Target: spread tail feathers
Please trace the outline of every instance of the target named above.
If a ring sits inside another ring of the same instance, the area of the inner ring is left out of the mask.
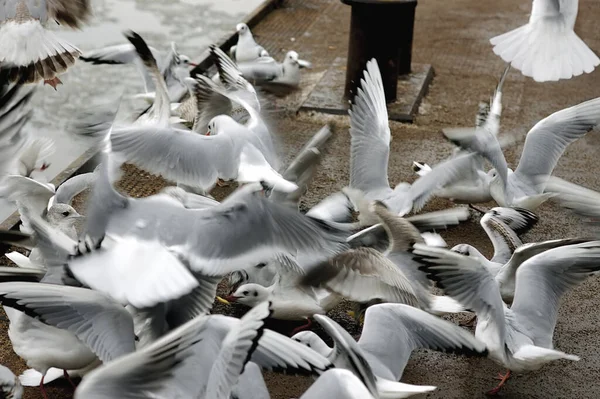
[[[513,357],[517,360],[524,363],[534,365],[532,366],[538,365],[552,361],[562,359],[574,361],[580,361],[579,357],[575,355],[571,355],[560,351],[540,347],[532,345],[526,345],[521,347],[518,351],[513,354]]]
[[[575,33],[572,29],[567,26],[563,18],[543,18],[493,38],[489,41],[494,45],[493,51],[505,61],[510,63],[515,68],[521,71],[523,75],[531,77],[537,82],[554,81],[562,79],[569,79],[574,76],[592,72],[596,66],[600,64],[600,60],[596,55]]]
[[[24,23],[6,22],[0,26],[0,40],[3,44],[0,48],[0,63],[12,64],[9,74],[9,81],[16,81],[20,79],[25,79],[26,83],[34,83],[43,80],[51,80],[72,66],[81,53],[78,49],[66,41],[58,37],[50,31],[45,29],[38,20],[32,20]]]

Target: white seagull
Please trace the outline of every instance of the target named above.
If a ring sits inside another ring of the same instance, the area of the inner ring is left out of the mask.
[[[420,244],[414,246],[415,259],[423,264],[423,269],[445,292],[476,313],[478,321],[474,336],[485,343],[489,351],[490,358],[508,369],[497,387],[491,390],[491,394],[497,393],[509,377],[511,371],[520,372],[537,369],[551,361],[561,359],[578,361],[580,357],[562,352],[553,348],[552,338],[557,319],[560,299],[562,295],[582,282],[593,273],[600,270],[600,241],[592,241],[548,250],[530,258],[521,265],[516,272],[516,287],[512,304],[509,308],[503,303],[499,286],[490,272],[477,260],[444,249],[428,247]]]
[[[18,81],[24,83],[35,83],[42,80],[56,89],[56,85],[62,83],[58,76],[72,66],[81,53],[75,46],[60,38],[44,27],[50,19],[78,30],[89,18],[91,14],[91,8],[89,0],[70,1],[66,0],[5,0],[0,5],[0,42],[4,44],[0,48],[0,64],[8,68],[5,75],[0,76],[0,80]]]
[[[527,24],[508,32],[490,39],[494,52],[513,67],[521,71],[523,75],[531,77],[537,82],[556,81],[563,79],[567,79],[586,73],[591,73],[600,62],[597,56],[577,35],[574,31],[575,22],[577,17],[579,0],[533,0],[531,14]]]

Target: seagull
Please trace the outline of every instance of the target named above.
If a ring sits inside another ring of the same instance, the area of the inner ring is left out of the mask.
[[[5,43],[0,50],[0,63],[7,67],[6,74],[0,74],[0,81],[19,81],[23,83],[35,83],[42,80],[54,88],[61,82],[58,76],[72,66],[81,54],[80,50],[68,42],[60,38],[44,27],[50,19],[75,29],[81,28],[82,24],[87,22],[91,14],[90,0],[69,1],[63,0],[42,0],[35,2],[27,0],[5,0],[0,7],[0,42]]]
[[[51,139],[44,137],[36,137],[28,132],[24,127],[31,117],[33,110],[31,101],[38,85],[26,85],[4,81],[0,85],[0,158],[0,180],[3,175],[14,174],[31,177],[32,173],[44,171],[50,164],[48,160],[54,150],[54,143]],[[8,67],[0,65],[0,75]]]
[[[313,68],[310,62],[300,59],[297,51],[288,51],[285,56],[281,64],[271,57],[261,57],[251,61],[239,62],[237,64],[238,68],[241,72],[243,77],[255,85],[260,86],[268,90],[270,89],[274,90],[281,89],[285,93],[286,88],[294,89],[299,86],[301,78],[300,70],[306,68]]]
[[[0,365],[0,391],[2,392],[2,396],[6,398],[17,399],[21,399],[23,394],[23,388],[18,378],[13,374],[11,370],[4,366]]]
[[[392,212],[381,202],[373,202],[370,209],[379,219],[388,236],[388,248],[381,252],[373,248],[359,247],[342,253],[314,268],[303,280],[303,284],[325,288],[349,300],[362,303],[367,303],[374,300],[407,304],[437,315],[464,311],[463,307],[452,298],[433,295],[431,291],[432,287],[425,274],[420,271],[408,252],[413,242],[426,243],[420,233],[411,223]]]
[[[466,307],[475,311],[479,320],[475,332],[475,337],[486,344],[491,359],[504,366],[509,370],[502,378],[498,386],[488,393],[496,395],[510,376],[511,371],[520,372],[537,369],[551,361],[561,359],[578,361],[579,357],[553,349],[552,338],[557,319],[560,296],[581,283],[592,273],[600,270],[600,241],[591,241],[547,250],[525,261],[516,272],[516,288],[511,308],[503,304],[499,287],[490,272],[479,261],[444,249],[415,244],[413,252],[416,260],[423,264],[422,268],[447,294],[454,297]]]
[[[142,37],[133,31],[129,31],[124,34],[134,47],[137,54],[141,61],[144,68],[154,84],[156,94],[150,107],[139,116],[134,123],[134,125],[143,126],[147,125],[161,127],[168,127],[171,113],[170,108],[170,102],[169,95],[165,80],[159,70],[155,59],[150,49]]]
[[[474,154],[467,154],[456,157],[436,165],[433,171],[415,181],[412,185],[407,183],[400,183],[394,189],[390,188],[387,175],[391,136],[381,75],[376,60],[367,61],[366,69],[355,99],[355,103],[349,112],[350,118],[351,151],[350,158],[350,187],[362,191],[368,200],[381,200],[395,212],[402,216],[413,210],[417,211],[421,209],[438,188],[448,184],[460,177],[463,171],[470,167],[475,158]]]
[[[84,247],[68,248],[68,254],[74,255],[68,263],[69,269],[78,280],[93,288],[108,293],[119,301],[124,301],[139,308],[174,299],[188,293],[196,287],[198,277],[207,278],[222,277],[231,272],[253,266],[280,253],[296,256],[303,261],[302,266],[307,268],[347,247],[345,241],[348,233],[337,229],[320,220],[305,216],[296,211],[272,202],[258,194],[264,187],[259,183],[246,184],[217,206],[199,210],[186,209],[173,199],[158,196],[136,199],[125,197],[115,191],[113,186],[115,166],[108,158],[93,190],[86,221]],[[130,259],[145,269],[140,282],[137,268],[131,268]],[[188,267],[182,269],[181,261]]]
[[[228,302],[237,302],[254,308],[267,301],[271,302],[272,318],[283,320],[308,320],[306,324],[294,329],[292,334],[312,326],[311,317],[316,314],[325,314],[339,304],[342,298],[334,293],[302,286],[299,284],[305,272],[294,260],[288,257],[280,256],[278,260],[279,265],[273,283],[267,287],[253,283],[244,284],[238,287],[232,294],[224,299]]]
[[[112,65],[135,64],[139,71],[143,79],[145,92],[144,97],[150,100],[154,100],[156,87],[151,75],[139,57],[134,46],[130,44],[122,44],[105,47],[88,52],[80,56],[80,60],[96,65]],[[153,56],[156,60],[157,66],[163,77],[167,85],[170,100],[177,103],[186,93],[184,84],[182,83],[184,78],[189,76],[189,67],[193,67],[198,66],[187,56],[179,53],[176,45],[173,41],[168,52],[161,52],[152,47],[148,47]]]
[[[487,356],[486,345],[456,325],[420,310],[404,304],[378,304],[367,308],[363,331],[357,343],[348,332],[327,316],[315,315],[316,319],[334,341],[334,347],[330,348],[321,338],[311,331],[300,332],[291,338],[302,343],[326,357],[337,367],[352,371],[369,390],[374,397],[391,398],[404,398],[417,394],[436,390],[435,386],[417,386],[399,382],[412,351],[419,348],[424,348],[473,356]]]
[[[456,203],[478,203],[487,202],[492,200],[490,189],[491,176],[484,170],[484,158],[480,156],[471,164],[471,168],[464,170],[460,178],[447,185],[436,190],[435,196],[449,199]],[[441,130],[447,139],[457,146],[454,151],[454,156],[460,156],[466,152],[460,146],[461,138],[477,135],[487,135],[498,136],[502,109],[503,86],[510,69],[510,64],[505,69],[497,85],[493,96],[489,104],[480,103],[475,123],[475,129],[469,128],[446,128]],[[418,175],[424,176],[432,170],[429,165],[416,162],[413,162],[413,167]],[[512,142],[512,137],[502,139],[501,147],[504,143]]]
[[[488,158],[493,165],[500,165],[498,169],[491,169],[487,174],[491,176],[490,185],[490,191],[494,200],[502,207],[516,206],[528,209],[532,211],[555,194],[545,192],[545,186],[559,159],[568,145],[582,137],[597,126],[600,121],[600,98],[596,98],[556,112],[537,123],[527,134],[524,147],[519,164],[516,170],[509,169],[496,137],[490,134],[483,135],[475,134],[463,137],[461,141],[461,146],[474,149]]]
[[[319,399],[323,398],[336,399],[375,399],[376,397],[372,395],[359,378],[349,371],[344,369],[334,368],[323,373],[309,388],[299,399]]]
[[[567,79],[586,73],[590,73],[600,64],[600,60],[596,55],[577,35],[574,31],[575,22],[577,17],[579,0],[533,0],[532,9],[528,23],[518,28],[490,39],[494,52],[513,67],[521,71],[523,75],[533,78],[536,82],[557,81],[561,79]]]
[[[263,321],[269,314],[268,303],[249,311],[242,319],[219,315],[203,315],[189,321],[148,346],[106,364],[85,376],[75,394],[75,398],[104,398],[108,390],[110,396],[135,396],[143,392],[153,392],[158,397],[178,397],[225,398],[230,396],[218,396],[234,389],[236,380],[249,359],[267,369],[286,369],[290,372],[303,372],[309,374],[321,372],[331,366],[327,359],[286,337],[264,328]]]
[[[83,288],[40,283],[0,282],[0,296],[4,308],[10,321],[9,330],[9,337],[17,354],[26,360],[27,364],[44,375],[51,366],[62,369],[67,370],[84,368],[99,359],[105,362],[135,351],[135,338],[131,316],[123,307],[104,294]],[[40,388],[46,398],[42,376]]]
[[[460,244],[452,248],[453,251],[469,256],[473,255],[480,257],[492,274],[496,275],[503,264],[509,261],[516,249],[524,244],[518,236],[528,231],[537,223],[538,218],[534,213],[522,208],[509,208],[495,207],[488,211],[480,220],[480,224],[488,236],[494,247],[494,255],[489,261],[474,247],[468,244]]]
[[[247,24],[243,23],[236,24],[236,30],[238,34],[238,43],[230,48],[230,55],[234,61],[238,63],[253,60],[260,57],[268,57],[269,55],[267,51],[261,46],[257,44]]]
[[[85,376],[74,397],[105,397],[107,390],[118,396],[131,396],[150,391],[156,392],[157,396],[186,397],[227,398],[256,347],[264,329],[264,320],[269,314],[268,303],[244,315],[236,326],[230,329],[219,344],[217,337],[213,337],[215,331],[206,327],[209,316],[200,317],[187,323],[171,332],[152,344],[133,353],[110,362]],[[197,358],[203,355],[207,357],[201,360]],[[204,381],[206,385],[202,386],[200,381]]]

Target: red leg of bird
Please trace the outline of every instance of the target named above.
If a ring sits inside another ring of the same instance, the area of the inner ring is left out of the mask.
[[[64,379],[65,377],[71,385],[74,390],[77,388],[76,384],[73,382],[68,373],[67,370],[63,370]]]
[[[57,90],[57,86],[58,84],[62,84],[62,81],[57,77],[54,78],[49,80],[45,80],[43,84],[47,84],[54,88],[56,90]]]
[[[40,384],[40,390],[44,399],[48,399],[48,398],[44,385],[44,383],[45,373],[42,377]]]
[[[500,380],[499,384],[494,388],[486,393],[488,395],[497,395],[502,387],[507,381],[510,377],[511,375],[511,371],[507,370],[505,375],[500,374],[499,372],[498,377],[495,378]]]
[[[291,332],[290,336],[292,336],[301,331],[303,331],[309,329],[312,325],[312,319],[308,318],[307,321],[308,319],[307,323],[296,328]]]
[[[230,186],[230,182],[229,181],[221,180],[223,179],[218,179],[216,184],[220,187],[226,187]]]

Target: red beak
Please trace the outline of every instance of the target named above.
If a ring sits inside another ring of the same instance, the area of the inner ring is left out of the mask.
[[[187,64],[193,67],[197,67],[198,65],[198,64],[190,62]]]
[[[47,169],[50,165],[51,164],[43,163],[41,167],[40,166],[40,171],[43,171]]]
[[[232,303],[237,301],[237,299],[239,298],[234,295],[230,295],[225,298],[227,301],[232,302]]]

